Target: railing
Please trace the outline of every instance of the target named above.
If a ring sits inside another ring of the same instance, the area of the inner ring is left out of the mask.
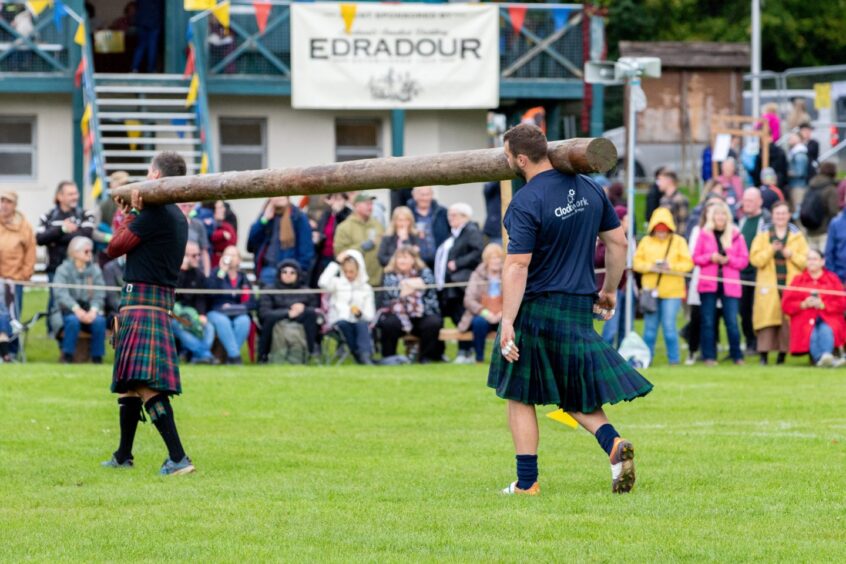
[[[581,80],[583,60],[582,4],[537,4],[497,3],[500,8],[500,64],[502,80]],[[269,0],[272,7],[264,32],[258,30],[252,0],[231,0],[229,31],[225,30],[207,10],[191,18],[193,41],[196,46],[197,68],[201,68],[200,59],[204,58],[207,78],[243,77],[244,76],[290,79],[290,2],[285,0]]]
[[[73,37],[76,27],[71,18],[56,14],[54,6],[48,7],[37,16],[33,15],[23,2],[5,2],[6,7],[21,7],[11,22],[0,17],[0,73],[37,73],[43,75],[62,75],[70,77],[74,69],[71,68],[73,58],[70,51],[73,45]],[[65,8],[65,13],[70,14],[70,9]]]

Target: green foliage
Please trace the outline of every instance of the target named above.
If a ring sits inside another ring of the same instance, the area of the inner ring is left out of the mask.
[[[608,8],[607,38],[610,60],[619,57],[619,40],[654,41],[705,41],[750,42],[751,17],[749,0],[602,0],[601,4]],[[763,69],[780,71],[790,67],[841,64],[846,60],[846,36],[844,32],[843,15],[846,11],[846,0],[827,0],[823,2],[810,2],[806,0],[763,0],[761,12],[762,28],[762,65]]]
[[[173,401],[181,436],[199,471],[193,475],[163,479],[155,474],[166,452],[151,424],[141,424],[135,444],[136,469],[114,471],[98,467],[117,445],[117,404],[108,391],[108,367],[33,364],[0,367],[4,390],[0,397],[0,543],[4,561],[132,562],[137,561],[447,562],[612,561],[842,562],[845,494],[838,470],[846,463],[843,371],[789,367],[658,368],[647,373],[656,386],[651,396],[607,410],[615,425],[637,448],[638,484],[630,496],[612,497],[608,461],[592,437],[541,417],[540,478],[543,491],[539,498],[503,497],[497,491],[514,479],[513,448],[506,424],[505,405],[485,385],[484,366],[373,368],[185,367],[185,395]]]

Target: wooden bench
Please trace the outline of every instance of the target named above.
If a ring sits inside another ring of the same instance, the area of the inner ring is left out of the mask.
[[[473,334],[471,331],[461,332],[454,328],[445,328],[440,330],[439,337],[439,341],[449,341],[468,342],[473,341]],[[495,339],[496,335],[496,332],[490,332],[486,339],[490,341]]]

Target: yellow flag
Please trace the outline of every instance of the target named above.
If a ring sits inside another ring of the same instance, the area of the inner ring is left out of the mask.
[[[199,11],[208,10],[214,8],[215,4],[215,0],[184,0],[184,9],[187,11]]]
[[[578,422],[572,417],[567,413],[560,409],[546,414],[548,417],[553,420],[566,425],[574,429],[578,428]]]
[[[82,134],[84,137],[88,135],[89,131],[89,125],[92,115],[92,108],[90,103],[86,105],[86,106],[83,114],[81,118],[80,126]]]
[[[227,0],[217,5],[212,9],[212,13],[224,28],[228,29],[230,22],[230,4]]]
[[[341,15],[343,19],[346,33],[350,34],[352,26],[354,20],[356,16],[357,6],[356,4],[341,4],[340,7]]]
[[[189,91],[186,98],[185,103],[186,108],[193,106],[196,102],[198,94],[199,84],[198,74],[193,74],[190,84]]]
[[[75,34],[74,38],[74,42],[81,46],[85,46],[87,34],[83,23],[80,23]]]
[[[45,9],[53,4],[53,0],[29,0],[26,4],[30,11],[36,16],[40,15]]]
[[[814,83],[815,99],[815,110],[830,109],[831,107],[831,83]]]
[[[98,199],[102,193],[102,182],[99,175],[95,180],[92,186],[91,194],[93,199]]]
[[[199,173],[202,174],[206,174],[208,171],[209,162],[208,161],[208,157],[207,153],[203,152],[201,160],[200,170]]]

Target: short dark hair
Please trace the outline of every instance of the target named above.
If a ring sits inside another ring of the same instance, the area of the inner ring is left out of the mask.
[[[525,155],[532,163],[538,163],[547,156],[548,152],[547,139],[543,132],[538,126],[531,124],[519,124],[506,131],[504,135],[504,142],[508,142],[510,151],[515,156],[521,154]]]
[[[54,198],[54,204],[58,205],[59,201],[58,199],[59,195],[63,190],[66,185],[76,186],[75,182],[68,180],[63,180],[58,183],[55,193]]]
[[[819,167],[819,174],[833,178],[837,176],[837,168],[836,163],[830,161],[826,161],[821,163]]]
[[[187,171],[187,166],[182,156],[175,152],[171,151],[166,151],[160,153],[154,157],[151,165],[153,169],[160,171],[162,177],[185,176]]]
[[[799,129],[813,129],[813,126],[808,122],[804,122],[799,125]]]
[[[658,174],[657,176],[664,176],[670,178],[674,184],[678,184],[678,177],[676,173],[672,170],[667,168],[663,168]]]
[[[790,204],[786,201],[782,200],[774,203],[771,207],[770,211],[773,212],[776,208],[781,207],[786,207],[790,212]]]

